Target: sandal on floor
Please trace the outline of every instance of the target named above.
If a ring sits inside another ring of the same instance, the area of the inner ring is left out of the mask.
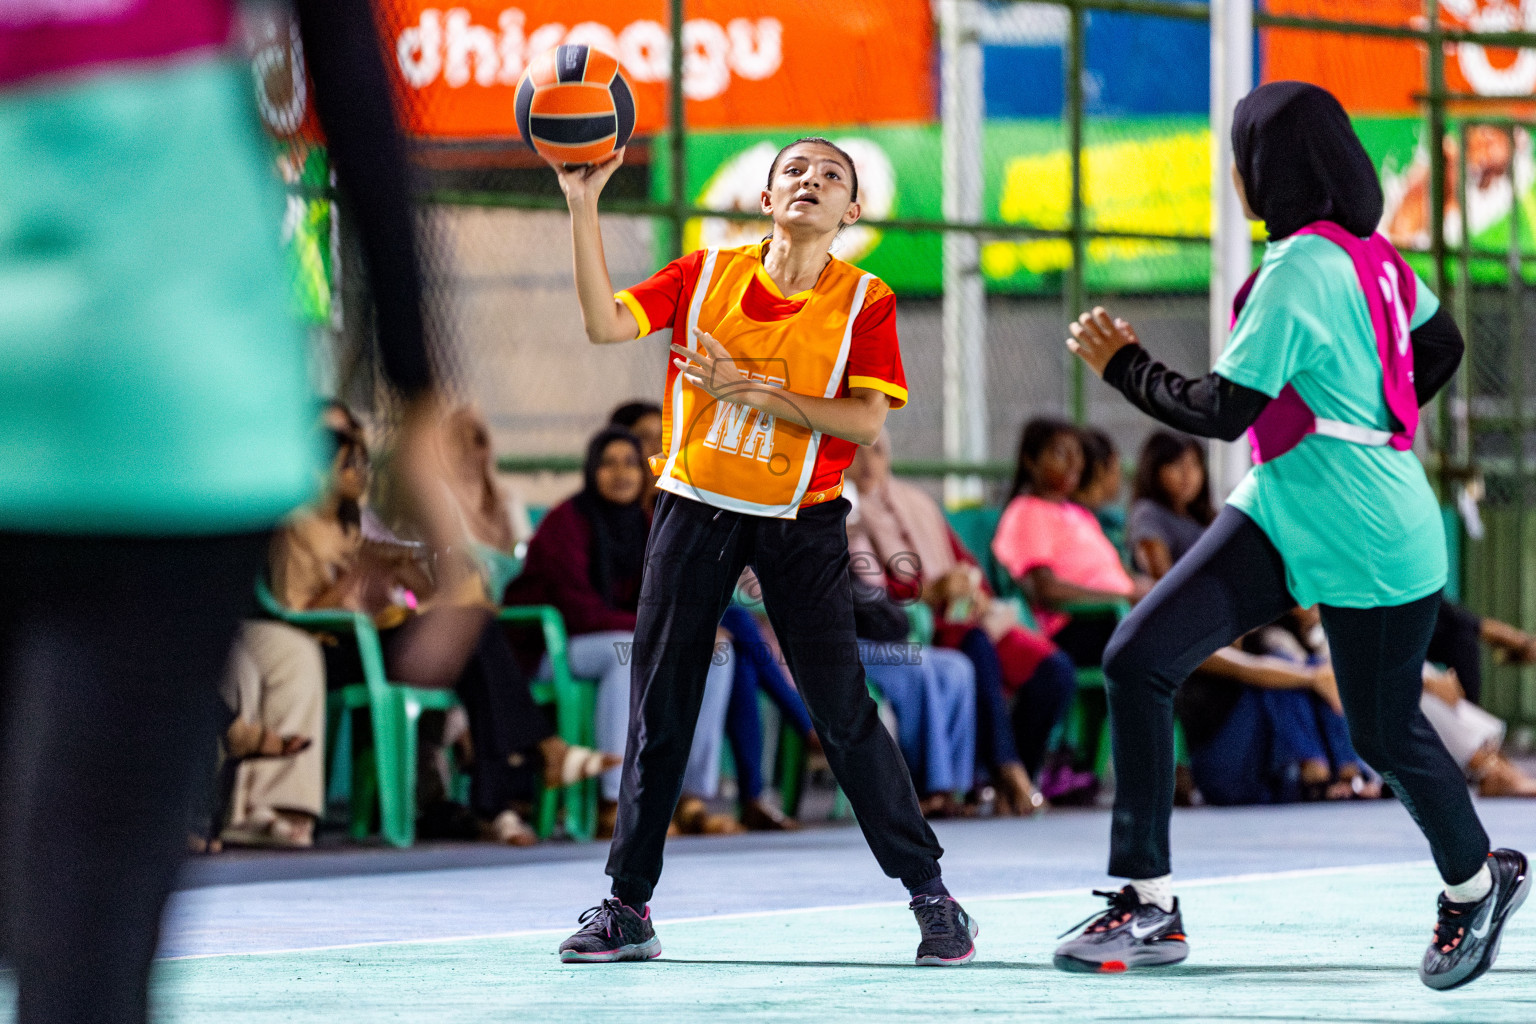
[[[242,760],[259,757],[278,757],[295,755],[307,749],[312,743],[311,738],[299,736],[282,736],[257,723],[237,719],[229,725],[225,735],[225,747],[228,757],[233,760]]]
[[[581,746],[567,746],[559,766],[559,778],[561,786],[568,786],[599,776],[612,769],[622,765],[624,759],[620,756]]]
[[[225,846],[271,849],[308,849],[314,846],[314,827],[312,818],[307,829],[292,818],[280,814],[264,821],[249,822],[244,825],[225,828],[219,836]]]
[[[485,827],[484,833],[486,838],[504,845],[523,847],[532,846],[538,842],[537,835],[515,810],[508,809],[501,812],[490,822]]]

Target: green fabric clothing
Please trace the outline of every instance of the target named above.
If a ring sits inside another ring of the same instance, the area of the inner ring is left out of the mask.
[[[262,528],[311,497],[322,477],[324,454],[304,335],[293,314],[290,281],[278,238],[283,200],[254,108],[248,68],[224,58],[196,58],[63,78],[0,93],[0,442],[0,530],[131,535],[228,533]]]
[[[1228,499],[1261,527],[1283,556],[1292,593],[1303,606],[1319,603],[1350,608],[1401,605],[1442,589],[1448,576],[1445,538],[1438,504],[1415,453],[1310,435],[1291,451],[1252,470]],[[1377,344],[1365,298],[1349,255],[1334,243],[1316,235],[1294,235],[1267,246],[1258,279],[1214,372],[1233,382],[1275,397],[1289,382],[1317,416],[1385,431],[1389,424]],[[1417,304],[1410,326],[1418,327],[1439,309],[1438,299],[1417,279]]]

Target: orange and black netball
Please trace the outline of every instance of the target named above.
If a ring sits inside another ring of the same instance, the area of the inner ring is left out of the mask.
[[[516,121],[524,142],[550,161],[570,166],[600,162],[628,142],[635,125],[635,105],[632,91],[613,56],[577,43],[557,47],[532,60],[519,81],[515,104]]]

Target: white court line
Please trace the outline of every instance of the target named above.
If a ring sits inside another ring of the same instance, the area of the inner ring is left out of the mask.
[[[272,956],[395,946],[440,944],[562,934],[570,932],[570,926],[465,935],[383,940],[265,950],[204,953],[158,958],[162,961],[180,961],[235,957]],[[1178,881],[1179,889],[1425,867],[1434,864],[1430,859],[1373,864],[1297,869],[1229,875]],[[676,918],[657,919],[658,926],[763,918],[835,911],[906,907],[906,901],[877,901],[861,903],[761,910]],[[1081,895],[1085,887],[965,897],[968,904]]]

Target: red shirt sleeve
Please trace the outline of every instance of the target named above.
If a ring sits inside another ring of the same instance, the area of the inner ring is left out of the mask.
[[[617,292],[614,297],[625,304],[635,316],[640,328],[638,336],[643,337],[655,331],[674,326],[678,318],[684,311],[701,271],[704,253],[701,249],[669,263],[648,279],[630,288]]]
[[[880,391],[891,397],[891,408],[899,408],[907,403],[908,395],[896,329],[896,299],[888,286],[876,278],[868,289],[863,307],[856,318],[845,373],[845,386],[868,388]]]

